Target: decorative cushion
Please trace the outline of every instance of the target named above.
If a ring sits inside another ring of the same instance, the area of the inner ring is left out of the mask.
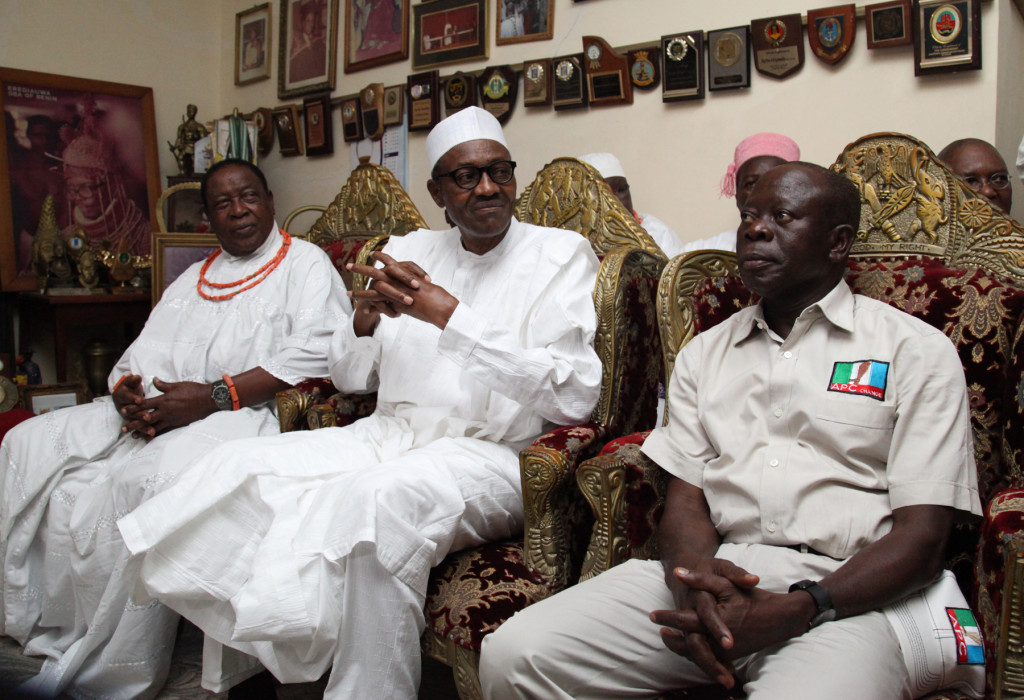
[[[368,241],[370,237],[351,237],[334,241],[324,246],[324,250],[327,254],[344,281],[347,289],[352,289],[352,273],[345,268],[348,263],[355,263],[358,254],[364,244]]]

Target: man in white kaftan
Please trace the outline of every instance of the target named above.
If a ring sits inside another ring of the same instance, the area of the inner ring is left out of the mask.
[[[392,240],[376,259],[384,267],[354,269],[372,277],[369,290],[350,294],[359,301],[351,323],[338,329],[331,346],[332,378],[341,391],[379,391],[376,413],[349,426],[237,444],[214,452],[191,474],[118,524],[131,551],[142,554],[141,578],[149,592],[193,621],[215,640],[257,657],[281,682],[315,680],[333,666],[325,698],[415,698],[420,674],[419,639],[425,624],[423,609],[429,571],[450,551],[515,534],[524,522],[517,451],[556,423],[576,423],[588,417],[598,397],[601,371],[592,343],[597,323],[591,296],[599,264],[586,239],[574,233],[520,223],[512,217],[515,189],[514,169],[498,122],[485,111],[472,107],[444,120],[428,137],[428,156],[434,166],[428,190],[456,226],[448,231],[419,230]],[[252,669],[217,678],[209,667],[204,670],[204,686],[218,691],[243,679]]]
[[[198,457],[231,440],[279,433],[272,399],[275,389],[328,373],[327,355],[332,329],[349,317],[351,307],[340,278],[325,253],[310,243],[288,239],[273,221],[272,197],[247,164],[222,166],[211,172],[207,197],[212,201],[224,190],[216,185],[234,173],[247,188],[229,204],[235,211],[213,218],[223,248],[207,269],[195,263],[168,287],[140,334],[117,363],[108,380],[112,393],[89,404],[49,413],[19,425],[7,435],[0,450],[0,551],[3,563],[2,630],[24,645],[26,653],[48,656],[40,675],[28,683],[28,690],[43,695],[124,698],[152,697],[161,687],[170,659],[178,615],[156,603],[133,603],[122,573],[128,557],[115,520],[173,482]],[[176,428],[168,401],[190,391],[212,404],[182,418]],[[225,376],[233,379],[236,410],[215,410],[210,386]],[[268,266],[264,280],[238,294],[199,287],[201,278],[217,285],[243,279]],[[137,396],[139,410],[125,407],[125,396]],[[250,203],[259,188],[260,206]]]

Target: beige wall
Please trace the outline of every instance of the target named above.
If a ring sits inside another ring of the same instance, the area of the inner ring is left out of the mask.
[[[506,130],[524,184],[550,158],[604,149],[618,153],[632,182],[635,205],[664,219],[685,239],[706,237],[736,224],[733,203],[717,198],[717,184],[737,142],[754,131],[773,130],[789,134],[801,144],[806,159],[828,164],[850,140],[877,130],[910,132],[938,150],[948,141],[968,134],[995,141],[1010,162],[1024,128],[1024,96],[1019,78],[1024,70],[1024,23],[1007,0],[983,2],[984,71],[915,79],[910,47],[868,52],[860,24],[853,54],[837,68],[829,68],[808,54],[805,68],[782,82],[755,74],[750,90],[709,95],[704,101],[665,105],[659,92],[637,92],[634,105],[556,113],[549,109],[524,109],[520,101]],[[189,101],[197,104],[204,120],[232,110],[276,105],[276,59],[270,80],[242,87],[233,86],[234,14],[253,6],[253,0],[222,0],[219,4],[200,0],[100,0],[0,0],[0,65],[154,87],[162,176],[173,173],[173,160],[166,148]],[[701,3],[678,0],[556,0],[555,37],[550,41],[494,47],[494,0],[490,0],[489,60],[457,65],[462,70],[580,51],[582,34],[595,34],[618,46],[656,40],[664,33],[735,26],[771,12],[802,12],[827,3],[802,0],[733,0],[727,3]],[[333,156],[280,158],[275,152],[262,161],[275,192],[280,219],[299,204],[328,203],[348,175],[349,151],[339,139]],[[428,168],[423,156],[424,134],[410,135],[410,193],[432,225],[441,225],[443,219],[425,191]],[[336,96],[355,92],[370,82],[402,83],[412,68],[406,62],[348,75],[339,70]],[[278,2],[273,3],[273,53],[277,54]],[[1017,182],[1017,216],[1024,219],[1024,193]],[[335,132],[340,131],[340,116],[334,111]]]

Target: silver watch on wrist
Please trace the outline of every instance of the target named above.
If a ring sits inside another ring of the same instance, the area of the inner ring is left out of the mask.
[[[212,383],[211,388],[211,396],[219,411],[228,411],[232,410],[232,400],[230,390],[226,382],[222,379]]]

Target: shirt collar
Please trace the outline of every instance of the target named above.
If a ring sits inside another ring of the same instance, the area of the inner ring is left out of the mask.
[[[802,319],[807,320],[821,316],[838,328],[849,332],[853,331],[854,296],[844,278],[829,293],[803,310],[799,316],[794,326],[800,324]],[[745,332],[741,329],[733,344],[738,344],[760,330],[771,333],[764,315],[763,302],[758,302],[751,316],[749,325],[745,327]]]

